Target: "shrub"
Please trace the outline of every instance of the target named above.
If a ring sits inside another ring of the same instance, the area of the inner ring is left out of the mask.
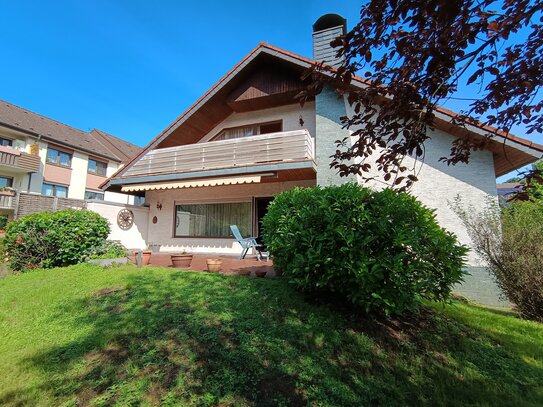
[[[415,308],[421,298],[443,301],[449,297],[452,286],[461,281],[463,261],[468,249],[458,244],[454,235],[439,227],[432,211],[421,204],[412,196],[387,189],[378,193],[353,184],[338,186],[294,189],[282,193],[270,204],[267,215],[263,219],[264,241],[274,257],[274,264],[302,291],[335,296],[363,308],[367,312],[383,311],[387,314],[400,313]]]
[[[500,212],[496,209],[495,205],[489,204],[482,210],[459,210],[460,205],[456,205],[457,211],[466,225],[473,241],[477,252],[488,264],[490,272],[495,276],[497,283],[508,300],[515,304],[522,317],[543,322],[543,199],[523,202],[515,202]]]
[[[78,263],[102,245],[104,240],[110,232],[108,221],[96,213],[84,210],[65,209],[57,212],[42,212],[28,215],[8,223],[5,239],[5,245],[10,265],[13,270],[26,270],[40,267],[47,268],[70,265]]]
[[[4,231],[8,222],[8,217],[6,216],[0,215],[0,230]]]
[[[107,259],[124,257],[128,255],[128,250],[117,240],[104,240],[101,246],[97,248],[90,254],[89,258],[94,259]]]

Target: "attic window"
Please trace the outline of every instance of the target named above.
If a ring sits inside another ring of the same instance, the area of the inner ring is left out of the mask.
[[[282,121],[281,120],[277,121],[236,127],[225,129],[219,133],[219,135],[212,140],[226,140],[247,137],[264,134],[268,134],[282,131]]]

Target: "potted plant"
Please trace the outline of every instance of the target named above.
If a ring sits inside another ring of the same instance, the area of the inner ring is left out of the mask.
[[[171,260],[173,267],[178,268],[187,268],[191,266],[191,263],[193,258],[193,254],[184,251],[181,253],[175,254],[171,254]]]
[[[142,261],[142,265],[145,266],[149,264],[152,252],[151,251],[147,249],[141,250],[138,249],[134,251],[135,263],[138,264],[139,251],[140,252],[142,253],[142,258],[141,256]]]
[[[16,190],[10,187],[0,187],[0,196],[15,196],[16,194]]]
[[[218,258],[214,258],[212,259],[207,259],[207,268],[209,272],[219,272],[221,269],[222,263],[222,259]]]

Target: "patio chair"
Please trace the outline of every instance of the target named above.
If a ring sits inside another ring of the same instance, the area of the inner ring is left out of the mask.
[[[237,225],[229,225],[232,233],[238,242],[242,247],[242,251],[240,255],[240,259],[244,259],[249,249],[255,249],[258,261],[262,261],[263,254],[262,254],[264,247],[256,241],[256,238],[254,237],[243,238],[241,234]]]

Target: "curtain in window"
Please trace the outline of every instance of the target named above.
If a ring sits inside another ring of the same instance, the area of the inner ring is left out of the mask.
[[[249,127],[244,127],[228,129],[222,132],[220,136],[215,139],[217,140],[224,140],[240,138],[245,137],[249,137],[254,135],[254,127],[252,126],[247,126]]]
[[[207,237],[231,237],[230,225],[236,224],[243,235],[251,235],[251,221],[252,205],[248,202],[242,203],[197,204],[189,205],[176,205],[176,236]]]

